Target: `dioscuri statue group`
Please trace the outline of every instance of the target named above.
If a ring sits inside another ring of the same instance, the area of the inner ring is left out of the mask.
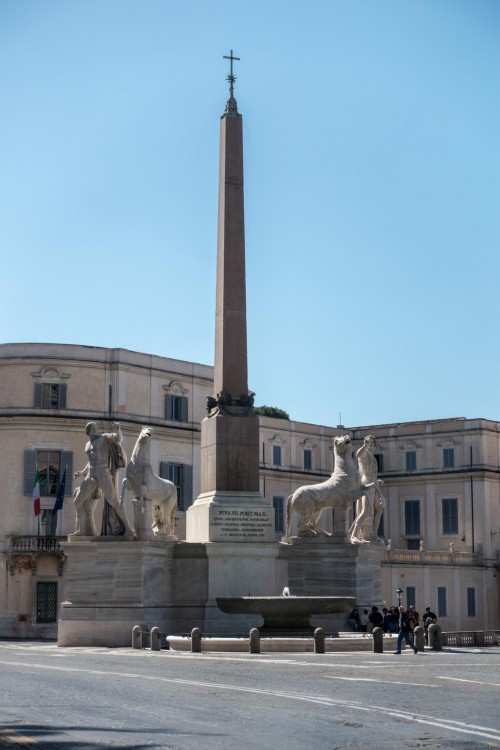
[[[293,513],[297,515],[298,526],[297,533],[298,537],[332,536],[319,525],[320,518],[325,508],[338,508],[349,509],[352,503],[356,502],[356,511],[354,520],[349,531],[349,541],[354,544],[375,543],[382,543],[377,534],[384,503],[384,498],[381,490],[382,480],[378,479],[378,465],[373,451],[374,443],[373,435],[365,437],[363,444],[354,457],[350,436],[335,437],[333,443],[335,467],[331,477],[322,483],[300,487],[287,499],[287,533],[284,542],[291,538]]]
[[[154,473],[149,460],[149,444],[152,433],[152,427],[143,427],[136,443],[129,463],[122,447],[123,436],[118,422],[112,424],[112,432],[99,434],[95,422],[89,422],[85,428],[89,439],[85,448],[88,460],[87,465],[80,471],[75,472],[75,478],[83,477],[82,483],[74,492],[74,503],[76,514],[75,530],[71,537],[99,535],[94,515],[99,498],[103,497],[103,511],[100,536],[123,536],[133,540],[139,536],[126,514],[124,502],[127,490],[132,492],[136,503],[136,518],[147,513],[149,517],[149,529],[139,535],[143,538],[151,538],[164,541],[177,541],[174,530],[177,501],[176,487],[171,481],[161,478]],[[120,468],[126,468],[120,494],[118,486],[118,473]],[[151,506],[146,509],[148,500]]]

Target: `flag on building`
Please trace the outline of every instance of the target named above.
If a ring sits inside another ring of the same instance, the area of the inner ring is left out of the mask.
[[[53,510],[54,514],[63,508],[64,497],[66,476],[66,467],[64,472],[59,488]]]
[[[41,511],[40,502],[40,484],[38,468],[36,470],[34,487],[33,490],[33,494],[34,512],[35,516],[39,516]]]

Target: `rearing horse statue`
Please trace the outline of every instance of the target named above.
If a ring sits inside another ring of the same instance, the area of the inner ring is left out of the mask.
[[[154,473],[149,460],[149,449],[150,439],[153,431],[151,427],[144,426],[137,440],[129,462],[126,467],[126,475],[122,483],[120,504],[124,502],[126,490],[133,492],[135,499],[143,504],[145,500],[152,502],[152,527],[155,537],[177,542],[177,537],[174,533],[175,523],[175,514],[177,507],[177,491],[175,485],[169,480],[161,478]]]

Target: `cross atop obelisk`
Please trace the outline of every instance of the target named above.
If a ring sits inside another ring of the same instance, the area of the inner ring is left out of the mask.
[[[236,80],[236,77],[233,73],[233,60],[240,60],[240,58],[233,56],[233,50],[230,51],[230,56],[223,56],[224,59],[230,60],[230,71],[226,79],[230,85],[229,92],[230,90],[230,96],[226,105],[225,113],[237,116],[240,116],[237,109],[237,103],[234,97],[234,84]]]

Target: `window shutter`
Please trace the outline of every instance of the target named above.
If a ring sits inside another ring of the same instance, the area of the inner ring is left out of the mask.
[[[67,383],[60,383],[58,387],[58,397],[59,395],[58,408],[61,409],[66,409],[67,395]]]
[[[73,482],[73,452],[65,452],[63,451],[61,455],[61,473],[60,478],[62,479],[63,474],[66,467],[67,467],[66,477],[65,492],[65,496],[69,496],[72,495],[73,490],[72,486]]]
[[[37,450],[24,450],[24,495],[32,496],[34,485],[36,472],[37,454]]]
[[[170,420],[172,419],[172,405],[173,397],[170,395],[166,395],[165,398],[165,419]]]
[[[182,397],[181,400],[181,421],[186,422],[188,421],[188,398],[186,397]]]
[[[193,502],[193,473],[191,465],[184,465],[183,470],[182,497],[182,502],[181,506],[183,510],[187,510],[191,506]]]
[[[160,477],[164,479],[170,479],[170,475],[169,471],[170,465],[168,462],[162,462],[164,461],[160,462]]]
[[[43,383],[35,383],[34,388],[34,396],[35,408],[42,408],[43,402]]]

